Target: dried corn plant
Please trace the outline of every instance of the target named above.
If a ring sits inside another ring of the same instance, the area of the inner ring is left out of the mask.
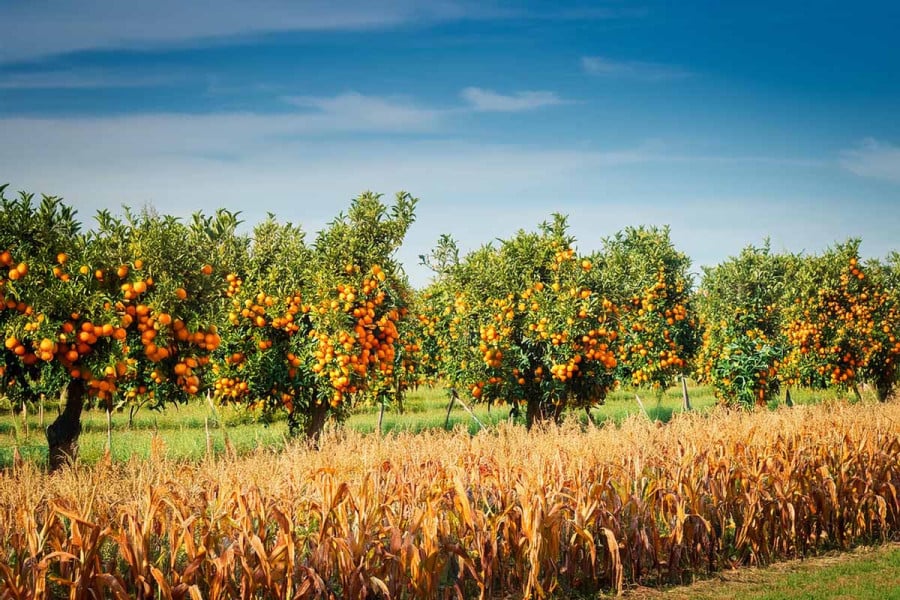
[[[604,589],[618,591],[633,583],[680,582],[724,567],[761,563],[900,536],[900,405],[834,405],[769,412],[679,416],[665,427],[635,418],[619,426],[581,430],[574,425],[532,432],[504,427],[472,437],[462,432],[373,438],[345,432],[323,440],[319,451],[303,447],[196,463],[172,462],[156,447],[153,460],[77,467],[49,476],[26,462],[0,474],[0,599],[81,598],[381,598],[560,597]]]

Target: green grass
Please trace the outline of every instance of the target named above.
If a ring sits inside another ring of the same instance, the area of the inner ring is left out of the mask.
[[[811,600],[840,599],[869,600],[900,600],[900,544],[894,543],[879,547],[857,549],[850,552],[805,560],[786,561],[763,569],[741,569],[720,574],[716,578],[691,585],[661,590],[642,589],[628,592],[624,597],[645,600],[664,598],[672,600],[690,599],[707,600],[726,598],[737,600],[779,600],[787,598],[799,598]]]
[[[113,460],[127,460],[133,456],[149,457],[152,437],[158,436],[169,458],[200,460],[207,453],[207,426],[211,450],[218,454],[226,452],[226,436],[237,453],[244,453],[260,447],[275,448],[283,445],[289,433],[284,415],[265,420],[240,407],[225,406],[214,409],[203,399],[184,405],[173,405],[161,412],[144,408],[138,411],[130,428],[127,411],[112,413],[112,456]],[[11,464],[16,446],[24,459],[46,464],[47,450],[44,428],[56,417],[57,404],[48,402],[45,407],[44,421],[42,426],[35,406],[29,408],[27,431],[21,415],[13,415],[9,408],[0,409],[0,468]],[[418,432],[444,427],[449,397],[444,389],[422,388],[407,395],[402,415],[392,405],[386,408],[382,428],[384,434],[402,431]],[[649,418],[666,422],[682,408],[681,388],[673,388],[658,396],[653,392],[625,389],[614,391],[603,405],[591,410],[595,423],[618,422],[642,411],[634,396],[639,395]],[[107,443],[105,411],[87,410],[82,417],[83,430],[80,440],[80,459],[90,465],[102,457]],[[375,433],[377,429],[379,407],[372,406],[355,409],[345,426],[366,433]],[[509,406],[494,406],[490,411],[485,404],[474,404],[464,399],[482,425],[490,427],[509,418]],[[482,427],[456,402],[450,415],[449,428],[462,427],[474,434]],[[710,388],[692,386],[689,391],[694,411],[707,411],[716,404]],[[793,394],[796,403],[818,402],[830,394],[801,392]],[[585,411],[572,411],[569,418],[576,418],[583,424],[587,423]]]
[[[260,447],[277,448],[285,443],[287,428],[285,420],[263,423],[243,409],[219,406],[215,411],[202,399],[185,405],[172,405],[162,412],[143,408],[136,413],[131,428],[128,423],[128,411],[112,413],[111,453],[113,460],[125,461],[132,457],[149,458],[152,438],[158,436],[168,457],[175,459],[201,459],[207,453],[207,430],[212,451],[218,455],[227,451],[226,436],[237,453],[244,453]],[[43,428],[36,413],[29,414],[27,434],[21,416],[15,417],[7,411],[0,415],[0,467],[11,465],[15,446],[24,459],[47,464],[47,448],[44,429],[57,415],[56,403],[48,403],[45,409]],[[82,418],[82,433],[79,439],[79,457],[84,463],[94,463],[104,455],[107,442],[107,424],[105,410],[93,409],[84,412]]]

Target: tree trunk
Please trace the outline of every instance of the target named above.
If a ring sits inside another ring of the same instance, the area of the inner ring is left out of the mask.
[[[554,424],[558,425],[562,423],[562,418],[564,409],[566,403],[560,401],[559,403],[554,405],[553,418]]]
[[[786,388],[785,397],[785,402],[786,406],[791,407],[795,406],[794,405],[791,395],[790,388]]]
[[[82,429],[80,420],[84,404],[84,398],[86,391],[85,381],[78,379],[73,379],[69,384],[67,390],[67,398],[64,409],[48,427],[46,433],[49,450],[49,466],[51,471],[58,470],[66,464],[73,462],[77,455],[77,442]]]
[[[450,400],[448,404],[444,427],[446,430],[449,426],[451,412],[457,395],[455,391],[456,390],[452,390],[450,394]]]
[[[106,413],[107,427],[107,443],[106,450],[111,453],[111,439],[112,419],[111,417],[112,411],[111,407],[107,407]]]
[[[310,403],[308,419],[306,419],[304,431],[307,439],[312,442],[317,447],[322,432],[327,419],[328,411],[328,405],[326,401],[322,401],[317,403],[315,401]]]
[[[395,390],[394,399],[397,407],[398,413],[402,415],[404,412],[403,400],[404,398],[404,392],[399,383],[397,383]]]
[[[541,404],[540,399],[528,398],[526,406],[526,429],[530,431],[535,422],[542,417]]]
[[[383,418],[385,411],[385,401],[383,395],[379,395],[380,407],[378,420],[377,425],[378,434],[382,435]]]
[[[894,384],[893,376],[876,381],[875,387],[877,399],[882,403],[887,402],[891,394]]]

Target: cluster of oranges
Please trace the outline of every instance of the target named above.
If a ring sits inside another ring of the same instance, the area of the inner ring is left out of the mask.
[[[29,271],[29,265],[25,262],[15,262],[11,253],[9,250],[0,251],[0,268],[7,268],[6,277],[7,278],[12,281],[16,281],[26,276]],[[0,284],[3,284],[3,277],[0,275]]]
[[[228,320],[236,327],[248,325],[258,339],[258,350],[283,351],[288,381],[267,380],[266,390],[254,390],[254,383],[241,373],[248,358],[236,351],[224,359],[226,369],[219,368],[221,375],[213,385],[217,396],[235,399],[261,393],[281,400],[289,409],[293,402],[292,392],[300,386],[317,386],[313,382],[296,380],[306,360],[312,373],[330,393],[330,404],[339,406],[347,394],[354,394],[366,387],[372,374],[383,379],[392,377],[399,335],[397,324],[402,317],[399,309],[385,307],[388,297],[381,284],[386,280],[386,273],[377,265],[373,265],[361,282],[336,284],[331,292],[315,303],[304,303],[299,292],[276,298],[261,291],[242,302],[236,299]],[[295,335],[302,335],[314,341],[309,357],[289,349],[276,341],[289,342]],[[353,276],[360,272],[359,266],[347,265],[346,274]],[[352,319],[349,327],[343,324]]]
[[[619,348],[619,359],[626,366],[633,386],[650,384],[658,388],[668,381],[672,375],[685,367],[686,361],[679,355],[680,351],[673,328],[679,326],[689,318],[687,307],[679,299],[683,292],[683,284],[679,282],[673,285],[667,284],[664,271],[660,269],[655,282],[645,287],[641,294],[632,297],[621,309],[623,338]]]
[[[386,293],[379,286],[387,277],[378,265],[371,267],[371,276],[364,280],[358,294],[351,286],[337,286],[338,301],[323,300],[321,308],[327,305],[330,310],[350,314],[355,319],[352,330],[342,330],[333,335],[322,332],[312,332],[319,345],[314,354],[316,360],[311,370],[320,378],[327,378],[332,389],[331,405],[339,406],[345,395],[356,393],[367,383],[364,379],[371,371],[377,378],[390,379],[394,376],[394,364],[399,336],[397,325],[401,317],[400,310],[393,308],[384,311]]]
[[[227,287],[225,291],[226,296],[230,298],[237,296],[240,292],[241,288],[243,284],[243,280],[235,273],[228,273],[226,276]]]
[[[78,312],[72,312],[59,326],[53,335],[23,341],[12,335],[5,340],[5,346],[26,365],[56,360],[65,367],[71,377],[85,381],[90,394],[107,399],[117,392],[120,384],[128,382],[127,397],[149,393],[148,385],[172,381],[188,394],[196,394],[201,386],[199,370],[209,362],[208,353],[216,349],[221,341],[215,325],[192,332],[184,321],[166,312],[155,310],[141,300],[155,285],[152,277],[133,276],[143,269],[143,261],[138,259],[131,265],[124,264],[108,269],[80,266],[78,273],[100,281],[113,282],[118,278],[118,298],[111,298],[104,303],[103,312],[111,317],[103,322],[85,318]],[[35,315],[31,306],[5,298],[0,293],[0,307],[15,310],[32,318],[24,327],[25,333],[34,333],[43,327],[44,315]],[[118,344],[118,350],[113,353],[108,365],[88,367],[84,359],[94,353],[99,344]],[[69,275],[65,270],[70,257],[60,252],[52,272],[57,279],[67,280]],[[150,374],[150,381],[137,381],[137,363],[141,358],[157,365]],[[180,299],[187,296],[182,287],[175,294]],[[4,262],[12,262],[7,252],[0,256]],[[134,343],[139,343],[137,355],[131,351]]]
[[[880,368],[892,369],[892,363],[900,354],[900,345],[895,334],[900,330],[900,311],[890,304],[887,292],[867,284],[865,273],[855,257],[851,257],[838,278],[838,285],[831,289],[822,289],[812,298],[797,298],[791,309],[794,316],[785,326],[785,334],[791,351],[788,358],[788,364],[796,375],[788,383],[846,385],[852,384],[860,375],[860,371],[870,365]]]
[[[237,298],[233,300],[234,309],[229,314],[229,320],[232,325],[239,326],[242,318],[248,321],[257,328],[263,328],[269,326],[277,330],[282,330],[290,335],[299,331],[300,326],[297,320],[297,315],[311,311],[310,306],[302,302],[302,296],[298,293],[290,294],[282,298],[269,295],[264,292],[260,292],[253,298],[248,298],[241,303]],[[260,349],[267,349],[271,347],[270,340],[262,339]]]
[[[302,321],[301,316],[309,313],[312,307],[304,302],[299,292],[277,296],[261,291],[243,301],[237,297],[243,286],[243,280],[235,274],[227,274],[226,279],[229,287],[225,295],[233,298],[233,307],[228,316],[231,325],[238,328],[247,325],[254,334],[255,351],[267,351],[275,347],[276,339],[287,339],[301,331]],[[214,365],[214,370],[220,373],[213,385],[214,394],[218,397],[231,400],[245,399],[258,392],[242,373],[247,363],[247,354],[239,351],[229,353],[223,360],[227,372],[223,373],[219,365]],[[302,363],[299,357],[292,352],[286,352],[287,378],[294,380]],[[273,387],[264,391],[268,396],[277,397],[288,406],[292,398],[285,390],[293,387],[293,381],[281,383],[282,392]]]

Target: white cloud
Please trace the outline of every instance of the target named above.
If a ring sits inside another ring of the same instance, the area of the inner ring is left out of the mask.
[[[117,48],[139,48],[211,42],[218,38],[293,31],[337,30],[361,30],[391,27],[411,22],[426,23],[492,16],[488,10],[464,0],[446,0],[424,3],[411,0],[306,0],[299,2],[288,0],[266,0],[250,3],[239,0],[157,0],[153,2],[122,2],[118,0],[49,0],[40,2],[5,2],[0,5],[0,21],[11,25],[4,28],[0,63],[27,60],[75,51]]]
[[[0,64],[37,59],[54,55],[88,50],[122,48],[151,48],[178,45],[209,44],[229,38],[253,36],[267,33],[382,29],[411,24],[423,25],[468,19],[494,19],[517,18],[548,20],[643,18],[648,12],[641,8],[581,7],[572,9],[553,7],[545,9],[526,8],[510,2],[475,0],[295,0],[261,0],[257,2],[238,0],[156,0],[152,2],[125,2],[118,0],[43,0],[39,1],[0,2],[0,22],[13,25],[3,30],[3,43],[0,47]]]
[[[567,103],[554,92],[548,91],[522,91],[509,95],[500,94],[491,90],[475,87],[467,87],[461,91],[460,95],[470,106],[473,110],[483,112],[518,112]]]
[[[842,152],[840,162],[842,167],[859,176],[886,180],[900,183],[900,148],[889,143],[867,138],[855,147]]]
[[[429,131],[438,125],[440,111],[422,108],[392,99],[351,93],[329,98],[294,98],[292,102],[305,109],[287,113],[265,114],[246,112],[191,114],[154,114],[105,117],[45,118],[20,117],[0,119],[0,138],[27,142],[0,146],[0,164],[11,164],[2,159],[6,153],[42,162],[56,157],[62,162],[77,163],[95,158],[103,162],[119,162],[132,155],[154,155],[228,158],[232,160],[255,156],[267,148],[276,148],[295,139],[347,133],[406,133]]]
[[[599,56],[584,56],[581,60],[583,70],[592,75],[608,77],[623,78],[654,82],[683,79],[691,77],[693,73],[679,66],[651,62],[633,61],[621,61]]]
[[[321,116],[321,120],[329,122],[334,129],[397,130],[418,130],[432,128],[446,111],[416,106],[411,101],[401,98],[368,96],[355,92],[349,92],[333,97],[321,97],[301,96],[283,97],[284,101],[297,107],[311,109]]]

